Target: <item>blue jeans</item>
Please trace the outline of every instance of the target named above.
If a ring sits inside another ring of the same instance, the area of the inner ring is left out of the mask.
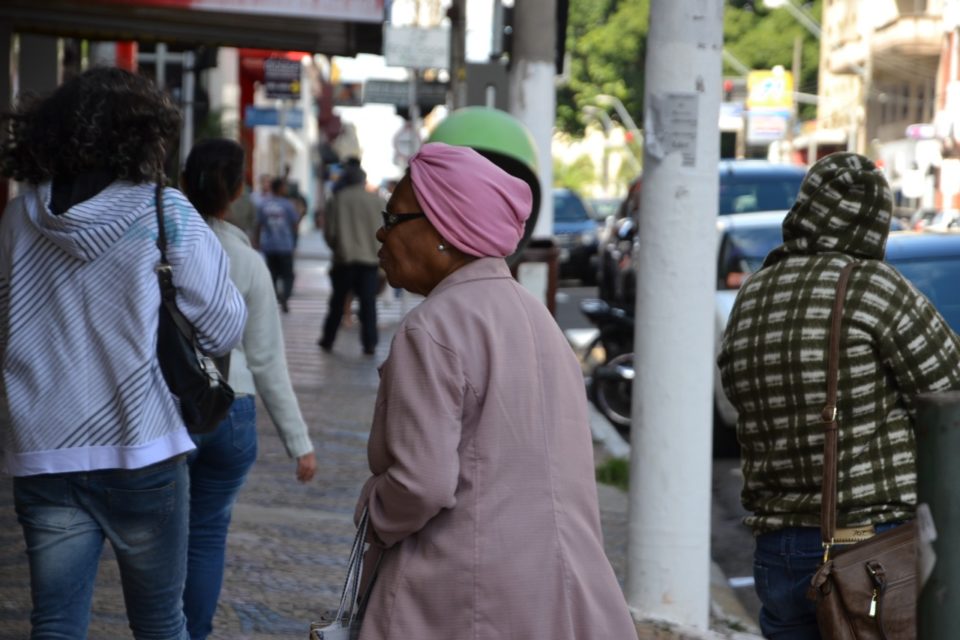
[[[204,640],[212,631],[212,623],[216,610],[223,581],[226,541],[233,505],[257,454],[256,413],[254,396],[239,396],[234,400],[227,418],[211,433],[193,437],[198,449],[188,457],[191,484],[190,492],[189,544],[187,576],[183,599],[183,606],[187,621],[187,627],[191,640]]]
[[[762,605],[759,618],[760,627],[764,637],[773,640],[821,640],[815,615],[815,602],[807,598],[807,591],[813,576],[821,564],[823,553],[820,529],[811,527],[791,527],[763,534],[757,537],[754,559],[755,588]],[[894,528],[901,523],[875,524],[874,531],[880,532]]]
[[[86,640],[93,590],[105,537],[110,541],[118,562],[128,620],[136,640],[182,640],[187,637],[181,601],[186,569],[188,477],[183,455],[137,470],[114,469],[86,472],[41,475],[13,478],[14,504],[24,536],[29,562],[33,608],[31,614],[31,640]]]

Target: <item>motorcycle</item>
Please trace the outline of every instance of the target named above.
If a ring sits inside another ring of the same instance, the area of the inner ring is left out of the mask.
[[[634,327],[634,319],[626,310],[597,299],[585,299],[580,302],[580,310],[600,332],[584,353],[588,355],[602,352],[600,359],[585,378],[588,397],[598,410],[625,439],[629,440],[631,417],[632,382],[635,375],[632,350]]]

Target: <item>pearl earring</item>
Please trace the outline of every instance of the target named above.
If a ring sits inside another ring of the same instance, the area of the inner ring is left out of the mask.
[[[441,251],[441,252],[446,250],[446,248],[445,244],[441,243],[438,246],[438,250]]]

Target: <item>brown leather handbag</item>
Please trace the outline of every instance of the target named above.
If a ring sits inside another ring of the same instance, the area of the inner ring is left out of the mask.
[[[821,415],[825,431],[821,513],[821,532],[824,549],[824,561],[812,580],[808,595],[816,601],[816,612],[819,630],[824,640],[910,640],[916,638],[916,525],[912,521],[859,542],[834,550],[834,545],[843,545],[845,541],[836,538],[837,462],[837,395],[841,320],[844,298],[850,275],[858,263],[851,263],[842,270],[832,311],[828,354],[827,401]]]

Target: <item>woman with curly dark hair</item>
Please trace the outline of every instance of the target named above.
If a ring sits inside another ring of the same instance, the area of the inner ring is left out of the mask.
[[[216,238],[183,194],[171,188],[156,194],[164,160],[177,131],[179,116],[169,100],[145,78],[115,68],[96,68],[74,77],[45,99],[30,102],[4,117],[9,137],[0,143],[0,172],[25,183],[0,220],[0,451],[4,471],[14,476],[14,503],[23,532],[31,575],[31,638],[86,638],[94,583],[104,539],[110,540],[118,562],[130,626],[136,639],[179,640],[187,638],[182,608],[188,528],[188,474],[184,458],[194,447],[155,358],[160,294],[154,270],[159,260],[156,199],[163,197],[168,260],[172,266],[178,306],[196,329],[201,346],[212,354],[226,354],[242,335],[246,312],[242,297],[228,279],[228,261]]]

